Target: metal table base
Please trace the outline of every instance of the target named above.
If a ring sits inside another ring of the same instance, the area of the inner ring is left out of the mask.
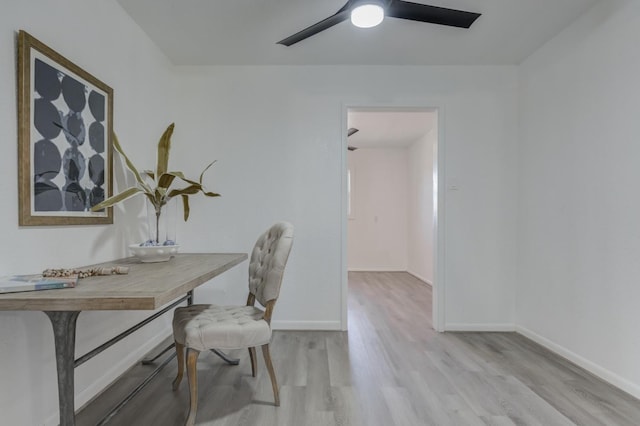
[[[60,426],[75,426],[74,399],[75,395],[74,388],[74,369],[157,318],[185,301],[189,305],[193,304],[193,291],[189,291],[187,294],[154,314],[80,357],[75,359],[76,324],[80,311],[44,311],[49,318],[53,328],[58,382],[58,389],[60,413]],[[100,420],[96,425],[105,425],[123,407],[149,383],[175,357],[175,353],[165,360],[137,387],[125,397]],[[239,364],[239,359],[232,359],[222,352],[214,349],[213,352],[229,363],[235,365]],[[152,364],[162,355],[174,347],[173,343],[152,359],[142,360],[143,364]]]

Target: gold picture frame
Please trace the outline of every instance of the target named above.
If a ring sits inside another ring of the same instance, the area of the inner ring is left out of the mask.
[[[113,194],[113,89],[26,32],[21,30],[18,34],[17,68],[18,100],[18,141],[19,225],[26,226],[113,224],[112,207],[99,212],[92,212],[90,208]]]

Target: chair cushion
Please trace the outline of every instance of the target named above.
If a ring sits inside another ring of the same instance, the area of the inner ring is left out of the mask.
[[[187,347],[201,351],[214,348],[219,349],[237,349],[264,345],[270,342],[271,336],[271,327],[263,318],[264,312],[257,307],[249,306],[224,306],[198,304],[179,308],[174,311],[173,326],[174,339]]]

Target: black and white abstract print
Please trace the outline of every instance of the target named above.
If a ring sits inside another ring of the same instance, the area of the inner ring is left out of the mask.
[[[55,215],[57,211],[64,215],[75,214],[89,214],[91,207],[105,199],[108,168],[107,131],[107,95],[66,70],[61,70],[58,64],[41,55],[35,55],[32,64],[32,106],[33,116],[31,133],[32,149],[32,174],[33,178],[32,199],[32,214]]]

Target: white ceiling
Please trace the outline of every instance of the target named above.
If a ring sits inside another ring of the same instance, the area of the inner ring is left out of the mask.
[[[360,130],[348,138],[348,145],[358,148],[397,148],[408,147],[437,126],[437,112],[433,110],[423,110],[391,109],[387,110],[379,109],[351,109],[348,113],[348,128],[356,128]]]
[[[579,16],[598,0],[412,0],[414,2],[483,13],[469,30],[392,18],[387,18],[380,26],[370,29],[359,29],[352,26],[348,20],[290,47],[279,45],[275,43],[333,14],[345,4],[345,0],[118,0],[123,7],[169,58],[174,64],[185,65],[430,65],[506,65],[519,63]]]

